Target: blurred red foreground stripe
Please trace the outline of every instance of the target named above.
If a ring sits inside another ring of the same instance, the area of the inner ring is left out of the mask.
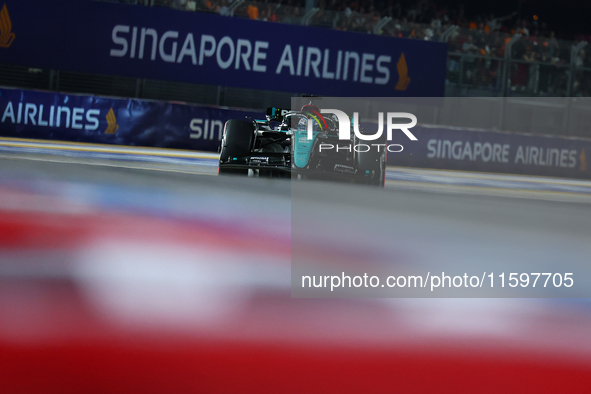
[[[384,305],[356,304],[346,300],[325,303],[318,300],[297,301],[289,298],[289,283],[283,288],[272,281],[258,281],[247,275],[241,282],[211,282],[209,290],[242,289],[246,302],[236,298],[236,309],[228,309],[227,314],[235,314],[234,319],[215,321],[205,328],[190,320],[187,325],[167,327],[146,325],[144,320],[130,320],[133,324],[125,331],[115,324],[128,315],[124,313],[117,314],[100,303],[92,303],[86,283],[64,269],[59,277],[43,276],[32,269],[19,276],[7,273],[0,283],[0,394],[57,393],[334,393],[403,392],[440,393],[591,393],[591,365],[588,358],[570,359],[571,349],[558,356],[555,347],[542,348],[554,337],[569,336],[584,353],[586,319],[580,319],[582,336],[569,335],[559,329],[571,326],[549,325],[548,331],[527,332],[528,336],[544,338],[544,342],[535,342],[536,350],[511,340],[499,340],[498,352],[494,343],[474,337],[471,343],[463,342],[461,331],[452,336],[434,336],[423,342],[411,336],[412,325],[404,331],[389,322]],[[265,251],[255,258],[280,262],[289,261],[289,243],[276,243],[237,228],[229,230],[206,221],[165,220],[160,218],[90,211],[82,213],[6,211],[0,211],[0,245],[11,268],[22,268],[25,260],[34,268],[45,267],[25,259],[31,250],[42,255],[54,249],[63,249],[64,267],[76,267],[76,253],[97,239],[136,241],[145,249],[163,244],[199,246],[202,252],[212,251],[213,262],[200,255],[196,262],[213,271],[221,269],[215,257],[223,250],[238,262],[229,271],[240,265],[249,251]],[[160,289],[162,295],[179,288],[176,281],[169,287],[159,288],[157,280],[140,282],[140,292],[127,294],[133,300],[148,303],[143,297]],[[167,305],[149,317],[149,322],[159,320],[170,323]],[[252,269],[258,276],[269,272],[274,265],[265,263]],[[220,292],[199,292],[206,307]],[[111,285],[116,277],[108,277],[97,284]],[[129,312],[138,304],[132,303],[118,312]],[[139,251],[130,247],[132,263]],[[390,336],[400,338],[398,342],[385,342]],[[179,309],[182,316],[196,309]],[[193,300],[190,292],[179,301]],[[205,308],[196,317],[206,319]],[[155,267],[167,266],[171,262],[167,260]],[[447,347],[428,347],[441,342]],[[134,271],[126,280],[139,277]],[[97,266],[113,262],[98,260]],[[266,297],[253,297],[258,290]],[[174,295],[183,296],[183,287]],[[135,282],[122,281],[124,287]],[[368,345],[368,336],[376,340]]]
[[[508,360],[460,355],[441,355],[424,352],[350,350],[323,348],[319,350],[256,344],[233,344],[227,343],[194,345],[170,349],[144,348],[120,344],[96,342],[58,346],[12,346],[0,343],[0,392],[5,393],[174,393],[219,392],[283,393],[302,392],[422,392],[451,393],[588,393],[591,389],[591,368],[555,365],[527,358]]]

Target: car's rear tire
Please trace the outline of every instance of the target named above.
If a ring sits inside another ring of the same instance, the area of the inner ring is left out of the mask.
[[[238,175],[248,175],[248,169],[228,168],[224,166],[230,160],[229,165],[234,158],[239,159],[249,156],[251,151],[254,139],[254,126],[252,122],[233,119],[226,122],[224,130],[224,136],[222,140],[220,154],[220,163],[218,173],[221,175],[231,174]]]
[[[386,169],[386,147],[387,141],[384,135],[384,137],[372,143],[381,145],[383,150],[376,149],[380,146],[372,146],[372,149],[366,152],[357,152],[356,158],[357,172],[365,178],[360,182],[374,186],[384,187],[385,183]]]

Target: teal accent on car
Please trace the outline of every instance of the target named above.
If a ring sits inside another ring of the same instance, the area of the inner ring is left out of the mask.
[[[293,142],[294,148],[294,163],[297,168],[302,168],[306,167],[309,161],[311,154],[312,147],[314,140],[318,134],[318,131],[314,131],[312,140],[307,139],[307,130],[294,130]]]

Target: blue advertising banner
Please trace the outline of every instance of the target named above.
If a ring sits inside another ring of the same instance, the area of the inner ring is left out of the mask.
[[[1,0],[4,27],[0,42],[0,62],[72,71],[156,79],[333,96],[416,97],[443,97],[446,68],[447,44],[397,38],[228,17],[196,12],[179,11],[166,8],[137,6],[93,1],[41,0]]]
[[[265,118],[263,113],[227,109],[216,107],[199,106],[140,100],[110,98],[6,89],[0,89],[0,135],[13,137],[45,139],[138,146],[177,148],[210,151],[218,151],[225,122],[230,119],[243,119],[247,117]]]
[[[591,150],[591,140],[586,139],[548,136],[490,131],[480,131],[439,127],[416,126],[412,130],[418,141],[411,141],[402,137],[394,142],[404,146],[401,153],[388,153],[388,165],[443,169],[505,173],[576,178],[591,178],[591,174],[588,168],[586,156]]]
[[[225,122],[230,119],[264,118],[264,113],[224,108],[130,99],[122,99],[10,89],[0,89],[0,135],[13,137],[45,139],[138,146],[162,147],[211,151],[217,151],[220,143]],[[442,169],[506,173],[591,179],[586,156],[591,150],[591,140],[578,138],[558,137],[491,131],[482,131],[418,125],[411,129],[417,141],[410,140],[402,133],[393,134],[392,147],[388,154],[388,165]],[[361,127],[373,132],[377,124],[362,122]]]

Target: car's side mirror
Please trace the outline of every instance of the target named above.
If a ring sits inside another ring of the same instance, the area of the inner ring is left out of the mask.
[[[273,120],[275,121],[282,122],[285,114],[286,114],[291,111],[288,109],[284,109],[273,107],[269,107],[266,111],[266,116],[269,121]]]

